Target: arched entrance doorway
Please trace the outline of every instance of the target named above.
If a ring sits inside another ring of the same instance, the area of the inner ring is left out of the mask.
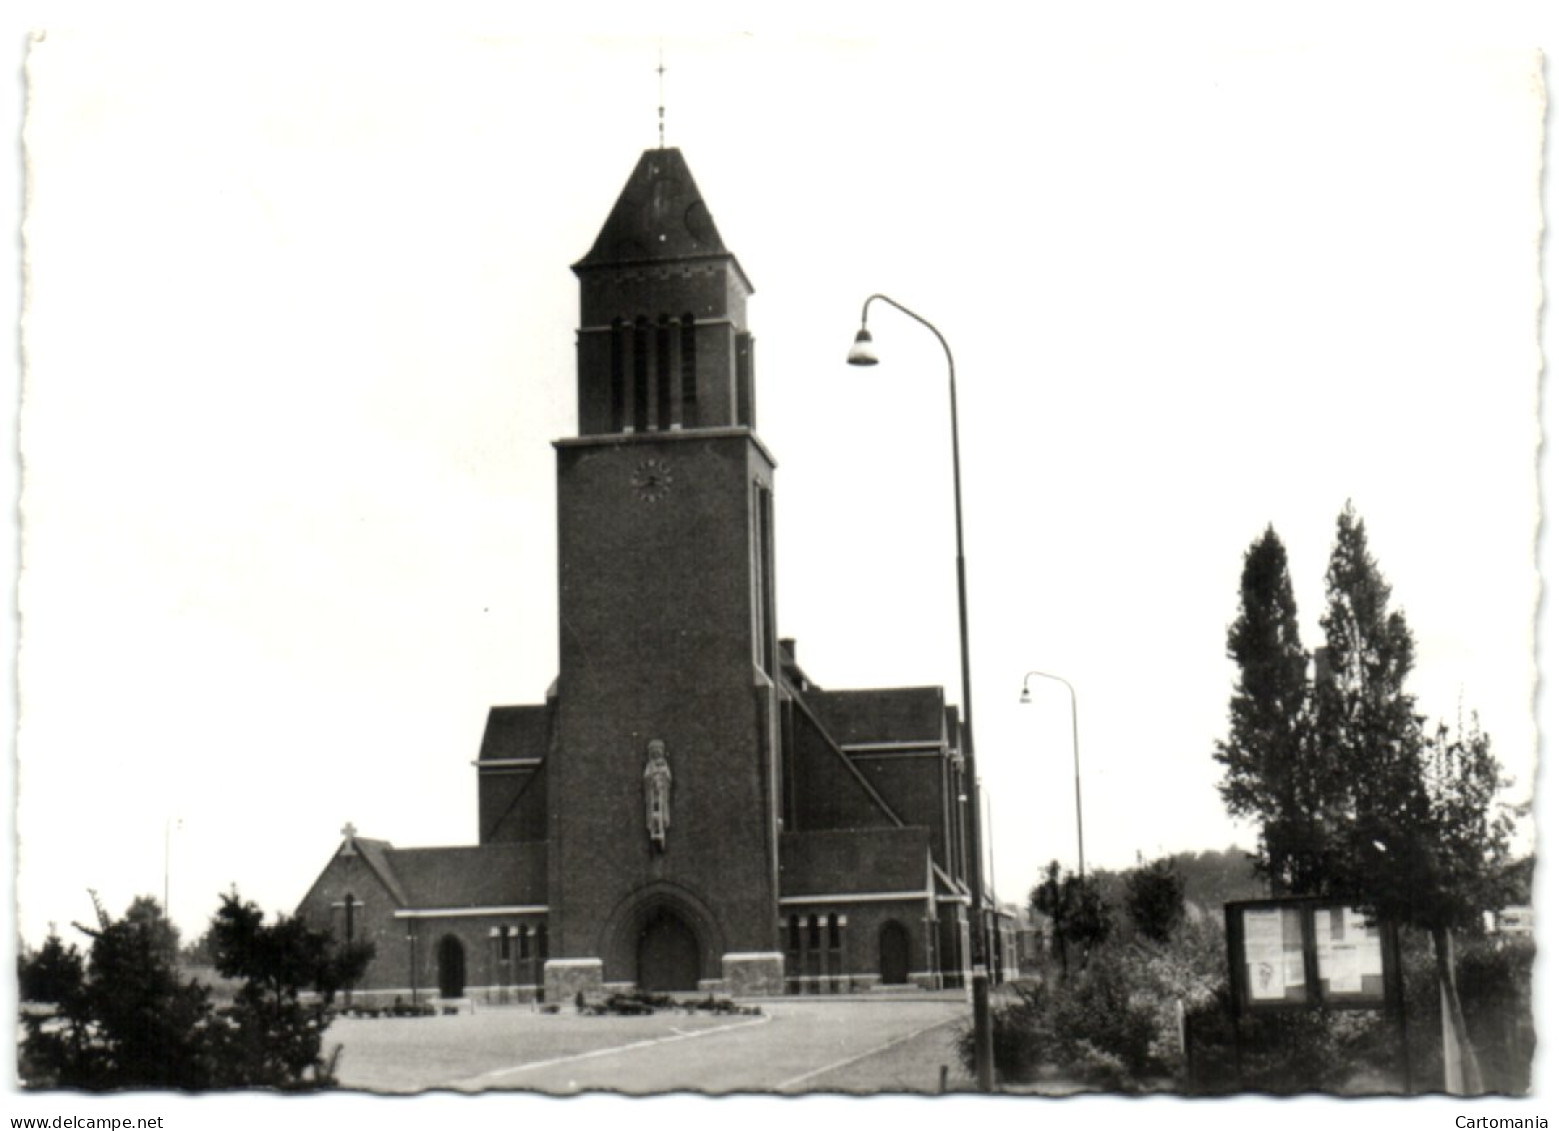
[[[680,915],[665,906],[651,912],[640,931],[637,949],[637,984],[640,989],[653,992],[696,991],[701,974],[698,939],[693,930]]]
[[[896,920],[889,920],[881,929],[879,937],[880,977],[883,985],[899,985],[908,983],[910,959],[910,937],[905,927]]]
[[[466,975],[464,947],[455,936],[446,935],[439,942],[437,952],[439,991],[442,998],[451,999],[464,997]]]

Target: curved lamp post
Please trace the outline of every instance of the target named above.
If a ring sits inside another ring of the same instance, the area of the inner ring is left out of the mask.
[[[992,1026],[989,1009],[989,985],[986,965],[990,952],[982,879],[979,786],[976,770],[969,651],[966,575],[963,539],[963,518],[955,366],[951,349],[942,334],[931,322],[886,295],[872,294],[863,303],[860,328],[847,358],[849,365],[874,366],[878,361],[867,321],[872,302],[882,301],[929,329],[941,345],[948,363],[955,513],[956,554],[963,717],[962,754],[965,759],[969,797],[967,831],[973,929],[972,993],[974,1014],[976,1076],[980,1091],[992,1091],[994,1083]]]
[[[1077,704],[1075,690],[1069,682],[1062,677],[1039,671],[1031,671],[1025,675],[1019,702],[1026,704],[1032,701],[1028,684],[1031,677],[1037,677],[1055,681],[1065,686],[1070,696],[1072,731],[1072,747],[1074,766],[1074,783],[1076,814],[1078,861],[1078,874],[1080,881],[1085,874],[1083,839],[1083,817],[1080,782],[1080,759],[1077,732]]]

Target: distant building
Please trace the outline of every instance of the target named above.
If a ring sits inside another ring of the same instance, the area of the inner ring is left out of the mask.
[[[745,307],[753,286],[721,238],[678,149],[644,153],[591,249],[573,268],[579,279],[578,436],[557,440],[560,674],[542,704],[493,707],[476,761],[480,821],[475,846],[403,849],[348,829],[298,913],[346,938],[373,940],[377,955],[356,997],[439,995],[497,1000],[557,999],[614,988],[766,994],[961,985],[971,966],[965,775],[958,716],[937,686],[829,692],[811,683],[775,624],[773,498],[775,461],[756,435],[755,364]]]
[[[1533,937],[1535,929],[1535,920],[1533,908],[1529,906],[1508,906],[1495,913],[1486,913],[1489,928],[1493,933],[1509,936]]]

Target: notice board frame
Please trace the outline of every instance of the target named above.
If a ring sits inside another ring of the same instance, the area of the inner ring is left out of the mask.
[[[1402,1002],[1400,955],[1395,924],[1373,917],[1380,941],[1381,989],[1379,993],[1338,993],[1322,983],[1320,953],[1316,930],[1317,913],[1323,911],[1351,915],[1361,914],[1351,902],[1325,897],[1292,897],[1230,902],[1224,905],[1228,967],[1235,1015],[1321,1008],[1335,1010],[1400,1009]],[[1283,968],[1274,973],[1282,979],[1283,997],[1266,997],[1253,994],[1246,957],[1246,915],[1247,911],[1276,911],[1280,925]],[[1285,913],[1291,913],[1298,919],[1299,951],[1294,955],[1290,931],[1286,929]],[[1292,983],[1294,958],[1302,961],[1303,983]],[[1302,984],[1301,992],[1292,992]]]

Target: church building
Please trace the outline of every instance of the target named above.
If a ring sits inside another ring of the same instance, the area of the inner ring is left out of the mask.
[[[971,965],[965,786],[958,714],[938,686],[828,691],[811,683],[776,625],[772,510],[776,462],[756,432],[754,343],[746,321],[751,282],[720,236],[679,149],[645,151],[589,252],[573,268],[581,288],[577,354],[578,435],[556,440],[560,672],[541,704],[492,707],[475,764],[480,820],[475,845],[405,849],[351,828],[297,910],[343,939],[372,940],[376,954],[356,1000],[438,996],[487,1002],[557,1000],[621,989],[766,995],[961,986]]]

